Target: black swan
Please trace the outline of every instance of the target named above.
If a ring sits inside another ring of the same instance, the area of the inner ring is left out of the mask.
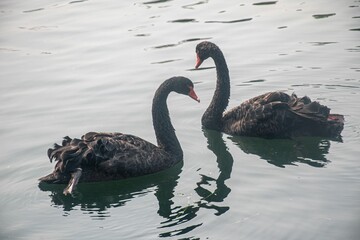
[[[63,190],[65,195],[72,194],[78,182],[82,182],[113,180],[139,176],[154,173],[169,168],[182,161],[183,153],[170,119],[166,101],[170,92],[174,91],[181,94],[188,95],[199,103],[199,99],[194,90],[192,81],[184,77],[173,77],[163,82],[157,90],[153,98],[152,109],[153,124],[157,140],[158,146],[151,143],[136,136],[116,132],[114,133],[90,132],[83,135],[80,139],[65,137],[61,146],[55,143],[53,148],[48,149],[48,156],[51,162],[54,158],[57,162],[52,173],[39,179],[41,183],[68,183],[67,187]]]
[[[202,117],[202,125],[206,128],[224,132],[231,135],[262,137],[267,138],[289,138],[301,136],[319,136],[324,137],[339,138],[344,125],[344,119],[343,115],[335,114],[330,114],[329,108],[311,100],[306,96],[299,98],[294,94],[290,95],[279,91],[271,92],[266,93],[248,100],[236,107],[224,113],[229,101],[230,91],[230,81],[228,68],[223,53],[216,44],[206,41],[199,43],[196,47],[197,60],[195,68],[199,67],[203,61],[210,57],[214,60],[216,66],[217,76],[216,90],[209,106],[206,110]]]

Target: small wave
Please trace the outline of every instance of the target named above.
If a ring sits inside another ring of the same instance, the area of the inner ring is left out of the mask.
[[[149,34],[136,34],[133,36],[140,37],[147,37],[151,35]]]
[[[162,45],[159,45],[151,48],[158,49],[166,48],[178,46],[180,44],[166,44]]]
[[[213,69],[217,68],[214,66],[212,67],[201,67],[197,69],[193,68],[191,69],[186,70],[188,71],[193,71],[206,70]]]
[[[321,87],[332,88],[339,88],[356,89],[360,88],[359,86],[350,85],[336,84],[292,84],[291,87],[313,87],[317,88]]]
[[[181,59],[171,59],[169,60],[160,61],[156,62],[152,62],[151,64],[163,64],[173,62],[183,60]]]
[[[184,43],[196,41],[200,41],[212,39],[208,37],[206,38],[193,38],[187,39],[180,41],[180,43]]]
[[[320,19],[327,18],[333,16],[337,15],[335,14],[337,13],[332,13],[328,14],[316,14],[312,16],[316,19]]]
[[[252,83],[263,82],[267,81],[264,79],[257,79],[253,80],[246,81],[243,83]]]
[[[315,46],[322,46],[332,44],[339,43],[337,42],[308,42],[311,44]]]
[[[177,19],[175,20],[171,20],[167,22],[174,23],[182,23],[195,22],[199,22],[195,20],[197,19]]]
[[[182,40],[176,43],[166,44],[153,47],[151,48],[154,49],[160,49],[165,48],[178,46],[184,43],[196,41],[205,40],[212,39],[210,38],[192,38],[188,39]]]
[[[263,5],[273,5],[277,3],[277,1],[268,1],[264,2],[261,2],[253,3],[253,5],[258,5],[256,6]]]
[[[35,9],[27,10],[23,11],[23,13],[28,13],[40,11],[44,10],[44,8],[39,8]]]
[[[243,19],[234,20],[226,21],[215,21],[217,20],[211,21],[205,21],[205,23],[236,23],[250,21],[253,19],[251,18],[247,18]]]
[[[80,3],[85,2],[89,0],[77,0],[69,2],[69,4],[71,4]]]
[[[183,8],[188,9],[193,9],[194,7],[195,6],[203,4],[208,3],[208,0],[204,1],[200,1],[196,3],[186,5],[182,6]]]
[[[155,4],[167,2],[171,1],[173,0],[156,0],[152,1],[145,2],[142,4]]]

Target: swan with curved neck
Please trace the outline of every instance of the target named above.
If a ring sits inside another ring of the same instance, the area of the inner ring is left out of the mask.
[[[224,112],[228,104],[230,95],[230,81],[229,72],[224,55],[218,46],[211,42],[206,41],[199,43],[196,47],[196,53],[197,59],[195,68],[197,68],[208,58],[212,58],[215,64],[217,76],[216,87],[214,94],[209,106],[206,110],[202,117],[202,125],[206,128],[224,132],[231,135],[250,136],[272,138],[285,138],[303,136],[321,136],[326,137],[339,138],[344,125],[344,116],[337,114],[330,114],[329,108],[311,100],[306,96],[299,99],[295,94],[289,95],[279,91],[265,93],[246,101],[234,108]]]
[[[65,137],[61,145],[54,144],[54,148],[48,149],[48,154],[50,161],[55,160],[56,164],[53,172],[39,179],[41,183],[63,183],[68,184],[64,191],[64,194],[72,194],[79,181],[85,182],[113,180],[139,176],[158,172],[169,168],[182,161],[183,157],[181,146],[175,134],[175,131],[171,123],[166,101],[170,92],[175,92],[180,94],[187,95],[199,102],[199,99],[195,93],[192,81],[184,77],[173,77],[163,82],[156,91],[153,99],[152,110],[153,124],[158,145],[157,146],[137,136],[115,132],[116,133],[89,132],[82,136],[81,139]]]

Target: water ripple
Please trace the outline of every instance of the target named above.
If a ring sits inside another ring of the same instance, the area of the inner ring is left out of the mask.
[[[322,86],[326,87],[339,88],[343,88],[358,89],[360,88],[359,86],[351,85],[335,84],[292,84],[291,87],[304,87],[304,86],[308,87],[310,86],[318,88],[318,87]]]
[[[209,2],[208,1],[208,0],[204,1],[201,1],[194,3],[182,6],[183,8],[188,9],[194,9],[194,6],[201,5]]]
[[[173,47],[180,45],[178,44],[165,44],[163,45],[159,45],[151,48],[155,49],[159,49]]]
[[[27,10],[23,11],[23,13],[28,13],[40,11],[44,10],[44,8],[39,8],[35,9]]]
[[[209,37],[205,37],[207,38],[193,38],[187,39],[180,41],[180,43],[184,43],[198,41],[208,40],[212,38]]]
[[[245,22],[250,21],[253,19],[251,18],[246,18],[244,19],[233,20],[227,21],[219,21],[215,20],[211,21],[205,21],[205,23],[232,23]]]
[[[19,27],[19,29],[34,31],[47,30],[51,29],[58,28],[58,26],[36,26],[32,27]]]
[[[151,35],[152,34],[136,34],[133,36],[140,37],[147,37]]]
[[[142,4],[155,4],[167,2],[171,1],[173,0],[156,0],[152,1],[145,2]]]
[[[89,0],[77,0],[69,2],[69,4],[71,4],[80,3],[85,2]]]
[[[308,42],[311,44],[315,46],[322,46],[332,44],[339,43],[337,42]]]
[[[254,83],[264,82],[267,80],[263,79],[252,79],[254,80],[245,81],[239,84],[236,84],[236,86],[250,86]]]
[[[329,14],[316,14],[312,16],[316,19],[321,19],[330,17],[336,15],[336,13],[331,13]]]
[[[212,38],[190,38],[188,39],[182,40],[176,43],[165,44],[152,47],[152,49],[160,49],[164,48],[175,47],[188,42],[198,41],[203,40],[207,40]]]
[[[10,52],[14,52],[21,51],[19,49],[5,48],[0,47],[0,51]]]
[[[261,2],[253,3],[253,5],[259,5],[257,6],[262,5],[273,5],[277,3],[277,1],[268,1],[264,2]]]
[[[253,80],[246,81],[243,83],[253,83],[264,82],[267,80],[263,79],[257,79]]]
[[[188,71],[194,71],[207,70],[217,68],[214,66],[212,67],[201,67],[196,69],[194,68],[186,70]]]
[[[199,22],[195,20],[197,19],[193,19],[189,18],[191,19],[181,19],[171,20],[167,22],[174,23],[182,23],[195,22]]]
[[[150,64],[163,64],[177,61],[181,61],[183,59],[169,59],[171,60],[166,60],[157,62],[153,62]]]

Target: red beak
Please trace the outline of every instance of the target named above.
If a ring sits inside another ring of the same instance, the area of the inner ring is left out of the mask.
[[[200,102],[200,100],[196,94],[193,88],[191,87],[190,86],[190,90],[188,95],[193,99],[197,101],[198,102]]]
[[[198,54],[197,55],[196,63],[195,67],[196,69],[202,64],[202,60],[200,58]]]

